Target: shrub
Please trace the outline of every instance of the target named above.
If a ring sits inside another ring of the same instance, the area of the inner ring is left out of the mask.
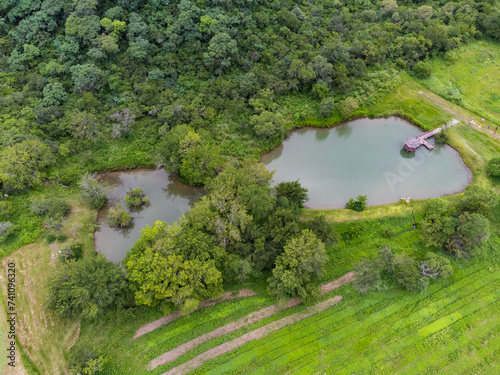
[[[106,199],[106,196],[109,191],[108,187],[99,183],[95,178],[95,176],[87,173],[83,175],[81,180],[79,184],[81,191],[82,198],[88,202],[93,209],[100,209],[103,205]]]
[[[319,111],[321,116],[325,117],[329,117],[333,111],[335,107],[335,102],[333,98],[329,97],[327,98],[326,98],[321,101]]]
[[[54,216],[49,216],[45,219],[44,223],[46,228],[54,230],[57,234],[57,236],[62,235],[61,230],[62,228],[64,223],[63,219],[61,215],[58,215]]]
[[[117,204],[115,208],[111,208],[108,213],[108,217],[107,221],[110,226],[123,228],[129,226],[132,222],[132,216],[123,208],[121,204]]]
[[[61,261],[78,260],[82,258],[82,242],[79,240],[69,240],[65,245],[59,252],[59,257]]]
[[[345,118],[350,118],[359,107],[359,104],[357,99],[352,97],[349,97],[342,101],[342,102],[340,106],[340,111],[341,115]]]
[[[488,175],[490,175],[496,177],[500,177],[500,157],[496,157],[496,158],[491,159],[488,164],[487,171]],[[1,209],[0,207],[0,211],[1,213]]]
[[[322,215],[314,218],[306,223],[306,227],[310,230],[323,242],[327,245],[331,245],[338,241],[338,237],[337,233],[333,229],[332,224],[326,221],[325,217]]]
[[[68,357],[69,375],[77,375],[82,374],[89,375],[93,375],[101,371],[106,361],[105,357],[96,353],[94,348],[90,349],[80,344],[78,344],[70,350]]]
[[[141,187],[136,187],[138,188],[130,189],[130,190],[126,195],[125,199],[124,199],[128,208],[135,208],[139,207],[148,202],[148,197],[145,196]]]
[[[51,244],[55,242],[57,238],[57,236],[53,234],[47,234],[46,237],[47,243]]]
[[[365,195],[359,195],[355,198],[357,199],[352,198],[346,203],[345,208],[350,209],[357,211],[362,211],[366,208],[367,196]]]
[[[434,137],[436,144],[447,144],[449,139],[448,130],[443,129],[441,132],[437,133]]]
[[[55,268],[52,275],[48,279],[46,286],[46,303],[47,307],[61,317],[81,316],[85,319],[91,319],[101,316],[106,312],[112,309],[123,305],[123,298],[126,287],[125,275],[120,266],[109,261],[102,255],[84,257],[81,261],[68,261]]]
[[[282,182],[277,185],[275,189],[276,193],[277,198],[284,197],[287,199],[289,203],[295,204],[297,207],[302,208],[304,204],[309,198],[307,193],[309,189],[303,188],[300,184],[298,180],[296,181],[286,182]]]
[[[418,78],[422,79],[426,79],[430,77],[432,73],[432,69],[430,64],[425,62],[419,61],[414,65],[412,69],[414,73]]]
[[[7,221],[8,222],[0,222],[0,242],[5,240],[16,228],[12,223]]]
[[[376,287],[380,280],[380,275],[381,269],[377,261],[372,261],[365,258],[355,265],[355,269],[356,279],[354,283],[355,287],[362,293],[365,293],[372,289]]]
[[[70,205],[65,201],[60,199],[52,198],[44,200],[37,197],[32,203],[31,208],[34,214],[39,215],[45,215],[48,217],[55,217],[59,216],[62,218],[68,214],[70,210]]]
[[[478,185],[470,185],[466,187],[461,204],[460,209],[464,211],[474,212],[483,214],[486,216],[490,215],[491,208],[495,206],[498,200],[498,194],[492,190],[487,188],[482,187]]]
[[[11,203],[7,201],[0,201],[0,218],[5,218],[9,216],[13,211]]]

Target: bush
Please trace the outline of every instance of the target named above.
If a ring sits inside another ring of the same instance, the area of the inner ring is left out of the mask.
[[[111,208],[108,213],[107,221],[110,226],[123,228],[129,226],[132,222],[132,216],[123,208],[121,204],[117,204],[115,208]]]
[[[70,350],[68,357],[68,361],[69,371],[70,375],[78,375],[82,374],[89,375],[93,375],[97,373],[102,370],[103,366],[106,361],[105,357],[96,353],[94,348],[90,349],[80,344],[78,344]]]
[[[437,133],[434,137],[436,144],[447,144],[449,139],[448,130],[443,129],[441,132]]]
[[[5,240],[16,228],[12,223],[7,221],[8,222],[0,222],[0,242]]]
[[[500,157],[496,157],[496,158],[491,159],[488,164],[487,171],[488,175],[496,177],[500,177]],[[0,210],[1,212],[1,207]]]
[[[350,118],[359,107],[359,104],[357,99],[352,97],[349,97],[342,101],[342,102],[340,106],[340,111],[341,115],[345,118]]]
[[[112,309],[123,305],[123,298],[126,287],[125,275],[120,266],[109,261],[102,255],[84,257],[81,261],[68,261],[55,268],[52,275],[48,279],[46,286],[47,294],[46,306],[61,317],[81,316],[86,319],[91,319],[101,316],[106,312]]]
[[[277,185],[275,189],[277,198],[284,197],[286,198],[288,202],[293,204],[302,209],[304,203],[309,199],[309,198],[307,193],[309,189],[303,188],[300,184],[298,180],[296,181],[286,182],[282,182]]]
[[[52,198],[44,200],[37,198],[32,203],[31,208],[34,214],[39,215],[45,215],[48,217],[56,217],[60,216],[62,218],[68,214],[70,210],[70,205],[65,201],[60,199]]]
[[[81,259],[83,254],[82,247],[82,242],[78,240],[69,240],[65,245],[59,252],[59,257],[61,261],[77,260]]]
[[[11,203],[7,201],[0,201],[0,218],[5,218],[9,216],[13,211]]]
[[[319,111],[321,116],[324,117],[329,117],[333,111],[335,107],[335,102],[333,98],[329,97],[330,98],[326,98],[321,101]]]
[[[366,208],[367,196],[365,195],[359,195],[355,198],[357,199],[352,198],[346,203],[345,208],[350,209],[357,211],[362,211]]]
[[[306,227],[310,230],[323,242],[327,245],[331,245],[338,241],[338,237],[337,233],[333,229],[332,224],[326,221],[325,217],[322,215],[314,218],[306,223]]]
[[[412,69],[414,73],[418,78],[422,79],[426,79],[430,77],[432,73],[432,69],[430,64],[425,62],[420,61],[415,64]]]
[[[52,234],[47,234],[46,237],[47,243],[50,244],[54,243],[56,241],[57,237],[56,235]]]
[[[130,190],[126,195],[125,199],[124,199],[128,208],[135,208],[139,207],[148,202],[148,197],[144,196],[143,189],[139,187]]]
[[[106,199],[106,196],[109,191],[108,187],[99,183],[95,178],[95,176],[87,173],[81,177],[82,178],[79,184],[81,191],[82,198],[88,202],[93,209],[100,209],[103,205]]]

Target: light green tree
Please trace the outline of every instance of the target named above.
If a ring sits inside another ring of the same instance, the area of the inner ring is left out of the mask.
[[[255,115],[251,117],[250,122],[257,136],[267,140],[272,139],[277,137],[279,138],[283,137],[284,133],[284,127],[285,121],[283,117],[280,113],[275,114],[275,113],[268,111],[264,111],[259,115]]]
[[[276,260],[276,265],[272,272],[272,277],[268,279],[269,285],[268,289],[269,293],[280,299],[284,299],[288,296],[298,296],[303,300],[310,300],[318,297],[320,293],[320,287],[319,279],[325,272],[325,265],[328,259],[324,245],[312,232],[307,229],[302,231],[300,235],[289,240],[285,246],[284,251]]]
[[[109,261],[102,255],[94,256],[90,254],[79,261],[68,261],[54,268],[54,272],[49,278],[46,285],[47,293],[46,306],[61,317],[68,317],[81,316],[86,319],[92,319],[100,316],[112,309],[123,305],[126,286],[125,276],[120,266]]]
[[[37,139],[32,139],[21,142],[6,148],[0,153],[0,181],[6,188],[14,190],[23,190],[41,182],[44,175],[44,169],[49,166],[55,163],[56,160],[53,152],[49,146]]]

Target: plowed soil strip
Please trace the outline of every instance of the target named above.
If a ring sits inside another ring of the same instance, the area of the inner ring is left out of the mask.
[[[179,375],[186,374],[191,371],[207,362],[235,349],[251,341],[260,339],[280,329],[324,311],[340,302],[343,296],[336,296],[308,308],[304,311],[298,312],[273,322],[267,325],[257,329],[233,340],[217,346],[201,354],[189,361],[163,374],[164,375]]]
[[[182,311],[178,310],[157,320],[147,324],[138,329],[133,337],[135,339],[145,334],[153,331],[159,328],[164,325],[176,320],[182,316],[181,312]],[[243,289],[238,291],[238,294],[233,294],[236,292],[232,291],[226,292],[219,297],[219,298],[215,300],[209,299],[203,300],[199,305],[197,310],[200,309],[212,306],[219,303],[229,300],[240,298],[255,296],[255,292],[249,289]]]
[[[226,335],[248,325],[256,323],[263,319],[274,315],[280,311],[286,309],[300,305],[302,301],[296,297],[289,300],[283,305],[278,304],[271,306],[265,308],[248,315],[241,319],[202,335],[165,353],[154,359],[150,363],[150,370],[154,369],[160,366],[173,361],[198,346],[213,339]],[[355,278],[354,272],[350,272],[345,275],[331,282],[321,286],[321,295],[324,295],[336,289],[353,281]]]

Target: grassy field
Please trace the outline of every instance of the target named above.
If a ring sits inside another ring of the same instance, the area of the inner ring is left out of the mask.
[[[500,269],[472,263],[457,269],[453,277],[431,287],[427,293],[408,296],[403,292],[384,292],[360,296],[351,288],[343,291],[344,299],[341,304],[322,313],[279,331],[219,358],[216,367],[213,362],[199,368],[195,373],[223,374],[228,373],[262,374],[295,372],[301,374],[323,373],[354,374],[387,374],[400,373],[409,374],[442,372],[451,374],[466,373],[479,373],[494,366],[500,349],[500,321],[497,317],[500,312]]]
[[[17,331],[18,340],[22,347],[24,353],[20,353],[19,346],[17,362],[19,366],[12,374],[21,374],[22,364],[30,373],[51,374],[65,374],[67,367],[64,353],[73,345],[79,334],[79,320],[62,320],[47,313],[43,307],[45,298],[43,286],[52,269],[56,264],[56,258],[60,243],[56,242],[49,245],[44,238],[40,238],[37,242],[24,246],[1,260],[0,284],[6,286],[6,273],[7,265],[10,261],[16,265],[16,309],[18,322]],[[88,250],[89,238],[95,217],[94,213],[82,203],[62,191],[50,191],[60,196],[67,198],[71,205],[71,212],[64,225],[63,231],[69,238],[79,236],[86,242]],[[2,288],[0,299],[2,304],[2,310],[6,305],[6,288]],[[24,363],[19,363],[22,355]],[[2,374],[9,374],[6,369]],[[2,340],[6,337],[2,334]]]
[[[443,58],[435,59],[431,61],[433,75],[422,82],[426,87],[446,99],[460,105],[478,116],[500,124],[500,97],[498,79],[500,75],[500,49],[497,44],[481,41],[463,47],[455,52],[451,52]]]

